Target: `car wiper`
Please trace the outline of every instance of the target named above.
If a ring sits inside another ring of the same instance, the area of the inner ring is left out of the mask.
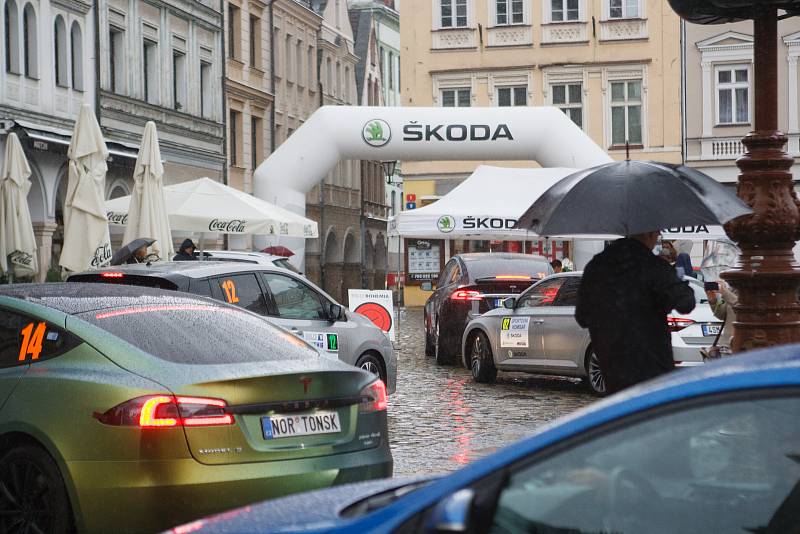
[[[412,482],[402,486],[373,495],[352,504],[343,509],[339,514],[343,517],[352,518],[365,515],[373,511],[387,506],[407,494],[429,484],[433,480],[422,480]]]

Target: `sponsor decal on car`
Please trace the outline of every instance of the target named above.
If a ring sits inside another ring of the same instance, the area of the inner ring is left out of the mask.
[[[338,352],[339,348],[338,341],[338,334],[334,333],[314,332],[303,332],[303,339],[317,349],[329,352]]]
[[[503,317],[501,320],[500,345],[503,348],[509,347],[516,348],[528,348],[528,341],[529,317]]]

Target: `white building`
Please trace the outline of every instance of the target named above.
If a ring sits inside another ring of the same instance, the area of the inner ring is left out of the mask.
[[[0,46],[3,67],[0,71],[0,161],[4,156],[6,135],[13,130],[19,136],[32,170],[32,186],[28,198],[39,250],[40,279],[44,279],[52,257],[52,237],[57,228],[56,220],[61,208],[57,200],[58,185],[66,186],[67,150],[74,122],[83,103],[96,103],[94,49],[94,12],[91,3],[78,0],[4,0],[2,4],[3,34]]]

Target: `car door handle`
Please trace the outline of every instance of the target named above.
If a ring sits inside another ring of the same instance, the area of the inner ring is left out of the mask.
[[[542,319],[533,319],[531,322],[534,324],[544,324],[545,321]]]
[[[296,335],[301,336],[303,335],[303,332],[299,330],[295,327],[293,327],[290,329],[291,333],[292,333]]]

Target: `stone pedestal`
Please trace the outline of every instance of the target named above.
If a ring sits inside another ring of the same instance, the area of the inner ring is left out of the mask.
[[[52,240],[53,234],[57,228],[55,221],[41,221],[33,223],[33,227],[37,246],[37,257],[39,269],[39,273],[34,279],[38,282],[44,282],[52,261]]]

